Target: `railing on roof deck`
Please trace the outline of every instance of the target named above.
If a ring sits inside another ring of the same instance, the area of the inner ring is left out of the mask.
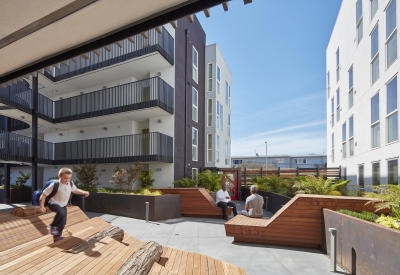
[[[4,131],[0,130],[0,159],[6,161],[12,161],[31,162],[32,158],[31,151],[31,138],[17,134]]]
[[[140,161],[144,162],[155,161],[173,163],[173,138],[155,131],[154,133],[140,134],[112,137],[58,143],[54,144],[54,165],[81,163],[85,160],[92,160],[97,163],[115,163]]]
[[[129,111],[153,107],[159,107],[170,113],[173,113],[174,105],[174,89],[157,76],[152,78],[108,88],[93,92],[55,101],[55,115],[54,122],[57,123],[116,113]]]
[[[122,46],[121,48],[115,44],[110,45],[111,51],[107,51],[104,47],[98,50],[99,56],[92,52],[88,53],[88,59],[85,59],[80,56],[76,58],[76,63],[71,60],[68,60],[68,66],[61,64],[60,69],[56,68],[52,72],[45,71],[45,76],[55,82],[81,74],[118,63],[157,51],[166,58],[166,59],[172,66],[174,63],[174,39],[163,26],[161,34],[157,33],[154,28],[146,32],[148,38],[146,39],[140,34],[133,37],[134,43],[131,42],[127,39],[122,40]]]

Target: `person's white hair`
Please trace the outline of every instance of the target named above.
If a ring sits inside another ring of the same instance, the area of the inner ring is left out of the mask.
[[[258,187],[256,185],[252,185],[250,188],[250,190],[252,193],[256,193],[258,191]]]

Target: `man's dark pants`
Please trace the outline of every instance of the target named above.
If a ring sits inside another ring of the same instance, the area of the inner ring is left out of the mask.
[[[59,233],[61,237],[62,233],[62,232],[66,224],[67,214],[66,206],[62,207],[56,204],[50,204],[49,207],[53,212],[56,212],[56,214],[53,221],[50,226],[54,227],[58,227]]]
[[[229,206],[233,208],[232,210],[234,214],[235,217],[237,215],[237,211],[236,206],[233,202],[229,201],[228,203],[220,201],[221,202],[218,202],[217,206],[222,208],[223,217],[224,219],[227,218],[226,211],[227,207]]]

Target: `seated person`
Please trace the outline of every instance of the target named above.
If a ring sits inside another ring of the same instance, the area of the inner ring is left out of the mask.
[[[226,213],[226,210],[228,206],[231,206],[235,217],[237,214],[236,205],[232,202],[229,194],[226,190],[226,184],[222,184],[221,188],[216,194],[216,200],[217,206],[222,208],[223,219],[226,220],[228,220]]]
[[[247,210],[242,210],[241,213],[243,215],[254,218],[262,218],[263,216],[263,211],[262,206],[263,208],[264,201],[263,197],[257,194],[258,189],[256,185],[252,185],[250,188],[250,192],[253,193],[246,199],[245,208]]]

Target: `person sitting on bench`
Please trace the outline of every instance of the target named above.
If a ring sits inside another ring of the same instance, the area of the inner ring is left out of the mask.
[[[221,188],[216,194],[216,200],[217,206],[222,208],[223,219],[226,220],[228,220],[226,212],[226,210],[229,205],[231,207],[235,217],[237,214],[236,206],[231,200],[231,198],[229,194],[226,190],[226,184],[222,184]]]
[[[264,202],[263,197],[257,194],[258,189],[256,185],[252,185],[250,188],[250,192],[253,193],[248,197],[247,197],[245,205],[245,210],[242,210],[241,213],[243,215],[254,218],[262,218],[263,216],[263,209],[262,209]]]

